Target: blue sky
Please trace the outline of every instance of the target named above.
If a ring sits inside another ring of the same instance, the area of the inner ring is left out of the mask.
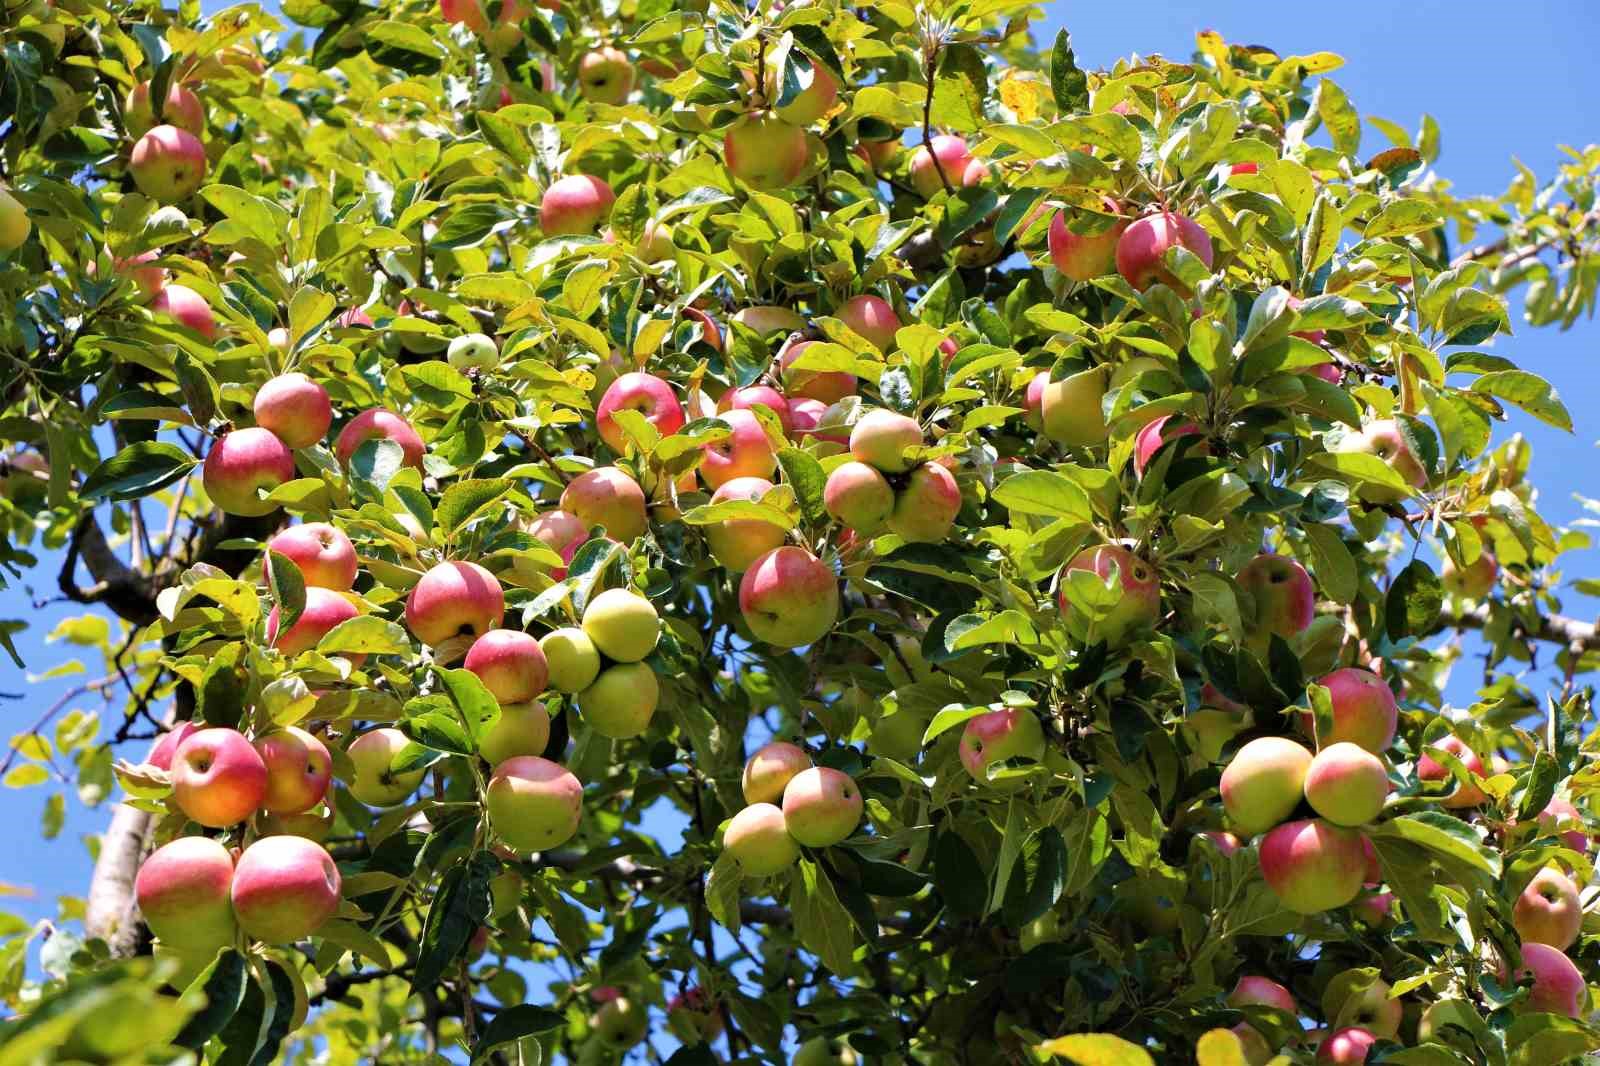
[[[1187,58],[1197,29],[1217,29],[1226,40],[1267,45],[1283,55],[1328,50],[1346,57],[1346,66],[1332,75],[1360,110],[1415,129],[1422,112],[1432,113],[1441,126],[1443,150],[1437,169],[1462,193],[1495,193],[1506,187],[1516,157],[1544,179],[1559,163],[1558,144],[1581,146],[1600,135],[1600,79],[1593,66],[1593,42],[1600,31],[1600,8],[1577,2],[1492,3],[1487,0],[1416,0],[1404,5],[1363,0],[1328,6],[1242,2],[1111,4],[1046,3],[1050,16],[1036,37],[1045,46],[1063,23],[1072,31],[1080,66],[1096,68],[1135,51]],[[1533,481],[1543,489],[1540,510],[1554,522],[1568,523],[1582,514],[1574,492],[1600,497],[1600,479],[1593,476],[1600,425],[1586,402],[1600,382],[1595,356],[1600,327],[1585,321],[1568,333],[1520,328],[1516,336],[1497,340],[1495,350],[1553,381],[1572,410],[1580,431],[1569,436],[1519,416],[1496,437],[1521,429],[1534,445]],[[109,812],[86,810],[69,794],[66,828],[55,842],[42,842],[36,828],[50,785],[0,793],[0,810],[18,828],[0,863],[0,882],[32,889],[33,896],[3,903],[31,919],[53,916],[58,894],[83,894],[92,867],[80,836],[101,831]],[[38,674],[79,651],[43,642],[57,620],[84,612],[67,604],[35,608],[33,599],[51,596],[60,555],[45,552],[39,568],[0,593],[0,619],[27,618],[33,627],[17,641],[31,672]],[[0,698],[5,735],[20,731],[74,684],[95,674],[30,685],[9,661],[0,659],[0,693],[24,695],[22,699]],[[1471,702],[1475,671],[1470,663],[1458,670],[1448,692],[1457,703]],[[1566,578],[1600,576],[1596,552],[1568,560]],[[1570,594],[1565,612],[1592,618],[1594,604]],[[1367,126],[1362,147],[1374,150],[1387,142]]]

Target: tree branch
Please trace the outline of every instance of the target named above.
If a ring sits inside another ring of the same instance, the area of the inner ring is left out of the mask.
[[[1579,652],[1600,649],[1600,635],[1595,624],[1583,622],[1563,615],[1548,615],[1540,618],[1538,629],[1530,631],[1519,624],[1519,631],[1527,638],[1558,644]],[[1463,629],[1484,630],[1490,621],[1488,606],[1480,606],[1460,615],[1446,613],[1440,615],[1433,632],[1438,632],[1448,629]]]

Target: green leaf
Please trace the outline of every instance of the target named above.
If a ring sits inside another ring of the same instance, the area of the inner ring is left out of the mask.
[[[501,709],[496,698],[475,673],[465,669],[448,669],[435,667],[435,671],[474,739],[480,741],[500,719]]]
[[[975,46],[967,44],[950,44],[942,50],[935,82],[931,114],[932,125],[966,133],[976,132],[986,121],[984,107],[988,89],[988,76],[982,53]],[[960,187],[960,176],[950,175],[952,186]]]
[[[1009,510],[1017,513],[1069,519],[1086,522],[1092,519],[1092,508],[1088,494],[1077,482],[1057,471],[1045,470],[1030,470],[1013,475],[995,487],[993,499]]]
[[[494,203],[474,203],[454,210],[440,226],[439,230],[428,243],[428,247],[455,251],[475,247],[500,230],[508,228],[516,222],[516,215],[508,209]]]
[[[376,615],[366,615],[348,619],[338,624],[319,640],[317,650],[324,654],[350,655],[355,654],[410,655],[412,647],[409,636],[402,626]]]
[[[1429,201],[1409,198],[1396,201],[1385,208],[1367,224],[1363,232],[1364,237],[1370,240],[1375,238],[1403,236],[1428,231],[1438,226],[1441,220],[1436,207]]]
[[[1419,559],[1413,559],[1392,581],[1385,602],[1385,628],[1390,640],[1397,641],[1407,636],[1422,636],[1432,631],[1438,619],[1443,602],[1443,590],[1438,578],[1427,564]]]
[[[216,184],[200,189],[200,195],[229,220],[242,228],[251,236],[268,248],[280,248],[289,230],[289,215],[283,208],[271,201],[253,195],[235,186]]]
[[[1313,102],[1314,109],[1327,128],[1335,150],[1344,155],[1353,156],[1359,151],[1361,136],[1361,122],[1360,117],[1341,88],[1326,77],[1318,82]]]
[[[556,1010],[531,1004],[516,1004],[503,1008],[484,1027],[473,1050],[472,1062],[480,1062],[496,1049],[515,1042],[523,1038],[551,1031],[566,1024],[566,1015]]]
[[[1408,841],[1481,872],[1491,878],[1498,878],[1501,873],[1501,858],[1498,851],[1487,846],[1471,825],[1458,818],[1438,811],[1423,811],[1391,820],[1370,828],[1367,833],[1375,839],[1394,839]]]
[[[820,463],[815,457],[800,449],[791,447],[779,450],[777,458],[784,475],[784,483],[792,487],[804,518],[811,523],[824,523],[828,518],[823,499],[826,476]]]
[[[1511,1066],[1541,1066],[1574,1060],[1600,1049],[1600,1030],[1577,1019],[1546,1013],[1528,1013],[1515,1018],[1505,1036]]]
[[[448,534],[452,534],[465,525],[485,512],[512,488],[512,481],[507,478],[467,479],[451,485],[445,490],[435,512],[436,526]]]
[[[946,829],[940,833],[934,851],[934,883],[949,912],[957,918],[978,918],[984,913],[988,895],[988,876],[972,849],[962,837],[952,830]]]
[[[144,441],[127,446],[97,467],[84,481],[79,494],[87,499],[126,501],[145,497],[178,480],[196,465],[196,461],[177,445],[159,441]]]
[[[413,995],[430,995],[450,966],[462,957],[468,943],[478,928],[487,922],[491,913],[490,880],[500,872],[501,863],[491,852],[477,851],[470,856],[459,860],[446,871],[426,915],[411,984]]]
[[[248,974],[246,959],[239,951],[224,948],[193,982],[205,993],[206,1006],[192,1016],[173,1043],[183,1047],[198,1050],[221,1031],[244,1001]]]
[[[1086,74],[1077,68],[1069,32],[1062,28],[1056,36],[1051,55],[1049,71],[1052,95],[1058,109],[1064,114],[1088,109],[1089,101],[1088,80]]]
[[[853,958],[856,945],[850,916],[838,899],[831,881],[809,859],[801,859],[792,878],[789,901],[795,934],[804,946],[837,976],[848,977],[858,970]]]
[[[1489,394],[1509,402],[1550,425],[1571,432],[1573,428],[1570,414],[1549,382],[1535,374],[1518,370],[1507,370],[1484,374],[1472,383],[1470,391]]]
[[[738,863],[730,853],[722,850],[708,873],[705,885],[706,906],[712,918],[736,936],[741,928],[742,871]]]
[[[304,609],[306,601],[306,588],[304,578],[297,564],[279,552],[268,550],[266,567],[269,592],[278,611],[277,633],[285,633],[295,624]]]
[[[1306,535],[1311,551],[1312,570],[1324,594],[1336,602],[1346,604],[1353,602],[1359,590],[1358,575],[1355,561],[1337,528],[1323,523],[1303,523],[1301,529]]]
[[[1055,826],[1045,826],[1031,833],[1022,850],[1019,871],[1014,871],[1006,892],[1002,911],[1005,922],[1010,928],[1018,928],[1038,918],[1054,907],[1064,893],[1067,874],[1067,856],[1065,842]]]
[[[270,1001],[262,985],[261,973],[255,971],[250,980],[245,981],[243,996],[237,1007],[209,1045],[210,1059],[216,1066],[252,1066],[258,1049],[264,1045],[264,1034],[275,1012],[276,995]]]

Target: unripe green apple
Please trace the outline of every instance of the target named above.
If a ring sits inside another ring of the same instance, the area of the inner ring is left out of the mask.
[[[1312,808],[1325,819],[1342,826],[1360,826],[1374,820],[1382,810],[1390,785],[1384,763],[1376,756],[1351,742],[1339,742],[1323,748],[1312,760],[1305,776],[1304,793]]]
[[[1242,834],[1253,836],[1272,828],[1293,812],[1301,800],[1306,776],[1313,760],[1312,753],[1299,743],[1284,737],[1260,737],[1243,746],[1224,770],[1220,782],[1222,802],[1232,824]]]
[[[1374,1036],[1384,1039],[1396,1039],[1404,1009],[1399,999],[1390,997],[1390,984],[1378,977],[1361,995],[1345,1003],[1334,1023],[1337,1027],[1354,1026],[1370,1031]]]
[[[1251,720],[1248,711],[1242,714],[1213,707],[1202,707],[1187,716],[1184,722],[1184,731],[1190,739],[1191,749],[1195,755],[1208,764],[1220,761],[1223,749],[1230,740],[1249,726]]]
[[[1458,568],[1452,558],[1447,557],[1441,567],[1440,580],[1445,589],[1458,596],[1475,599],[1483,599],[1492,591],[1499,576],[1499,567],[1496,557],[1490,552],[1484,549],[1472,563],[1463,568]]]
[[[783,811],[772,803],[754,803],[736,813],[724,831],[724,847],[746,876],[759,877],[777,874],[791,867],[799,857],[799,847],[788,831]]]
[[[785,542],[786,534],[781,526],[759,519],[732,519],[703,526],[707,546],[722,568],[734,573],[742,573],[759,558]],[[759,503],[775,486],[766,478],[740,477],[726,482],[715,490],[711,499],[712,504],[736,501]]]
[[[758,190],[775,191],[791,186],[804,170],[809,160],[810,149],[804,130],[780,118],[772,111],[759,111],[743,116],[726,132],[723,143],[725,165],[734,177]]]
[[[846,839],[860,823],[864,802],[861,793],[851,777],[841,771],[825,767],[812,767],[794,775],[784,789],[782,811],[789,833],[800,843],[810,847],[827,847]]]
[[[520,873],[512,869],[504,869],[490,881],[491,903],[491,917],[497,920],[508,916],[515,912],[520,905],[524,887],[524,881]]]
[[[9,252],[19,248],[27,239],[33,227],[24,207],[4,186],[0,186],[0,252]]]
[[[652,669],[644,663],[618,663],[603,670],[592,684],[578,694],[577,703],[584,720],[598,734],[615,739],[628,739],[642,734],[648,727],[659,700],[659,684]]]
[[[599,652],[586,632],[578,627],[563,627],[548,634],[539,640],[548,666],[548,684],[559,692],[575,694],[589,687],[599,674],[601,662]]]
[[[631,1049],[643,1040],[648,1030],[648,1013],[644,1006],[623,996],[603,1002],[596,1012],[591,1023],[595,1038],[606,1046],[616,1050]]]
[[[407,798],[424,779],[425,769],[396,774],[389,770],[393,760],[409,743],[408,738],[396,728],[384,727],[362,734],[349,745],[347,752],[355,772],[354,778],[349,784],[349,793],[359,801],[370,806],[386,807],[398,804]]]
[[[1073,446],[1086,447],[1105,442],[1110,432],[1100,404],[1107,392],[1107,372],[1105,366],[1097,366],[1044,385],[1040,395],[1040,416],[1044,432],[1051,439]]]
[[[826,1037],[819,1036],[811,1039],[802,1044],[792,1061],[791,1066],[857,1066],[859,1059],[853,1048],[847,1042],[831,1040]]]
[[[549,743],[551,726],[549,713],[541,702],[534,702],[502,704],[500,719],[479,739],[479,753],[493,768],[513,757],[542,755]]]
[[[483,372],[494,369],[499,361],[499,354],[494,341],[489,337],[481,333],[469,333],[452,339],[447,350],[447,361],[451,367],[463,371],[474,369]]]
[[[600,593],[589,602],[583,615],[582,628],[600,652],[621,663],[637,662],[645,658],[655,648],[660,636],[660,618],[650,600],[628,589],[614,588]]]
[[[577,77],[580,95],[591,102],[618,106],[625,102],[634,84],[634,66],[625,53],[612,46],[606,46],[587,52],[579,62]]]

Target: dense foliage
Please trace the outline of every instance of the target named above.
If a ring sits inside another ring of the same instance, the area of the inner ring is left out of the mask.
[[[1328,53],[1285,57],[1200,34],[1195,57],[1079,71],[1067,35],[1036,52],[1026,2],[733,5],[287,0],[284,26],[260,8],[27,0],[5,6],[0,39],[0,576],[15,590],[42,547],[65,550],[58,595],[90,607],[55,635],[104,658],[102,671],[13,737],[3,784],[46,796],[46,836],[69,802],[120,798],[87,895],[46,928],[0,927],[0,1063],[546,1061],[997,1063],[1267,1062],[1553,1063],[1600,1048],[1585,981],[1600,953],[1576,892],[1591,880],[1593,628],[1560,616],[1558,557],[1588,540],[1541,519],[1522,438],[1490,435],[1524,416],[1571,430],[1570,412],[1544,381],[1493,348],[1513,319],[1566,326],[1595,306],[1598,148],[1576,153],[1548,185],[1523,171],[1502,196],[1462,197],[1434,172],[1441,134],[1358,114]],[[1447,709],[1440,694],[1468,629],[1487,645],[1478,703]],[[1554,657],[1556,684],[1533,690],[1524,671]]]

